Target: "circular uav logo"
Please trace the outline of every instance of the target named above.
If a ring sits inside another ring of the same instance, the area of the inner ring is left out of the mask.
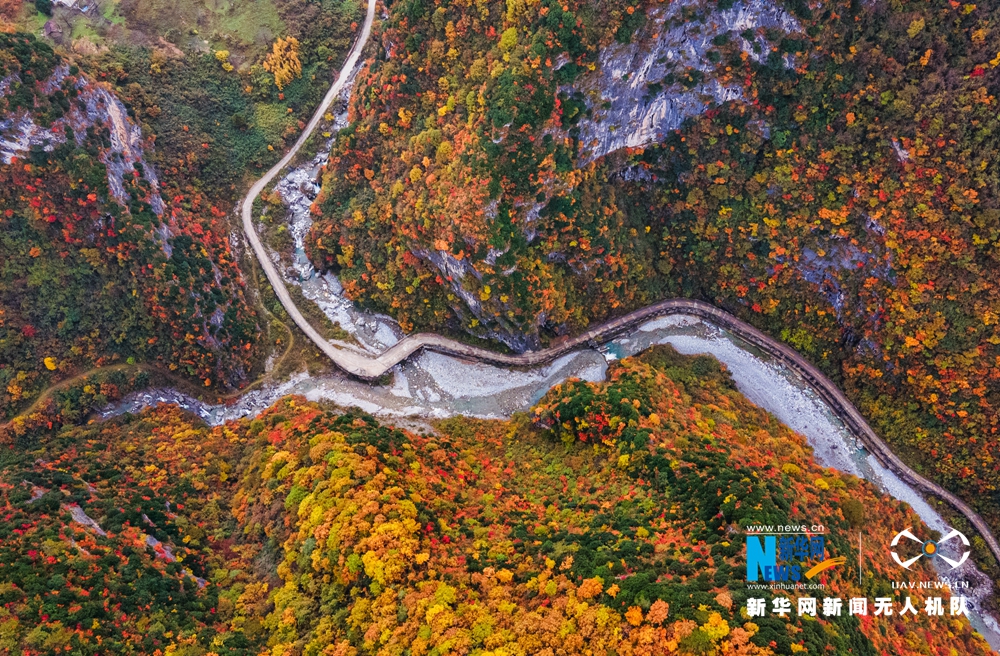
[[[921,558],[925,556],[932,558],[939,558],[950,565],[954,569],[963,564],[970,555],[970,549],[966,549],[958,560],[954,560],[940,553],[939,545],[958,537],[965,547],[969,547],[970,543],[967,537],[957,530],[953,530],[938,541],[929,540],[925,541],[919,539],[910,532],[910,527],[896,534],[891,543],[893,549],[891,554],[895,562],[902,567],[907,569]],[[921,553],[905,561],[900,558],[895,549],[903,537],[921,544]]]

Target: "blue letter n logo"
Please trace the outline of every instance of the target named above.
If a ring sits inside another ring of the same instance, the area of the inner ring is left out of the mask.
[[[764,580],[772,580],[774,569],[776,565],[776,536],[764,536],[763,546],[760,536],[746,536],[747,565],[747,581],[757,581],[759,572],[764,572]]]

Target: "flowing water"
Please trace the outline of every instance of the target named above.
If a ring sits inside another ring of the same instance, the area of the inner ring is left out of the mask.
[[[771,413],[789,427],[807,437],[820,464],[866,478],[891,496],[908,503],[928,526],[945,534],[949,529],[940,514],[912,488],[882,466],[857,443],[847,428],[805,381],[772,358],[732,334],[695,317],[675,316],[649,321],[630,334],[613,341],[599,350],[585,350],[567,355],[546,366],[535,369],[513,370],[470,362],[435,353],[422,353],[395,368],[391,385],[375,386],[337,375],[311,377],[304,372],[283,383],[247,393],[233,404],[209,405],[172,390],[151,390],[134,395],[104,412],[106,416],[136,411],[160,403],[176,403],[214,425],[233,419],[255,415],[286,394],[300,394],[311,400],[328,400],[342,406],[354,406],[405,426],[421,427],[425,419],[463,415],[499,419],[527,409],[555,385],[571,377],[594,381],[603,380],[610,361],[641,352],[653,344],[670,344],[683,354],[711,354],[726,366],[739,390],[757,405]],[[994,617],[980,611],[983,601],[992,594],[992,582],[969,561],[954,570],[940,569],[941,578],[969,582],[970,618],[974,626],[989,640],[994,649],[1000,648],[1000,626]],[[864,545],[869,558],[889,559],[889,545]]]
[[[946,534],[950,529],[941,516],[922,496],[875,460],[805,381],[769,356],[730,333],[695,317],[673,316],[650,321],[598,350],[583,350],[566,355],[543,367],[508,369],[424,351],[394,368],[391,385],[375,386],[337,374],[311,376],[303,372],[285,381],[246,393],[230,404],[209,405],[171,389],[153,389],[132,395],[104,411],[104,417],[135,411],[162,403],[175,403],[213,425],[258,414],[284,395],[299,394],[310,400],[326,400],[345,407],[354,406],[403,426],[426,427],[426,420],[461,415],[500,419],[528,409],[553,386],[572,377],[593,381],[604,380],[609,362],[640,352],[655,344],[672,344],[681,354],[712,354],[728,368],[738,389],[753,402],[808,439],[820,464],[865,478],[895,498],[907,502],[930,528]],[[288,223],[295,245],[293,260],[281,266],[288,284],[296,284],[332,320],[353,336],[357,343],[343,345],[376,354],[400,340],[403,334],[392,318],[363,311],[342,295],[342,287],[333,275],[316,273],[304,252],[304,240],[311,224],[310,205],[318,190],[315,178],[330,152],[330,140],[314,159],[289,171],[277,185],[288,211]],[[970,617],[974,626],[985,636],[995,650],[1000,649],[1000,622],[979,609],[992,592],[992,582],[969,561],[958,568],[938,571],[943,579],[969,582]],[[868,557],[889,559],[889,545],[865,545]],[[345,95],[336,116],[335,127],[345,124]],[[948,568],[939,558],[934,562]]]

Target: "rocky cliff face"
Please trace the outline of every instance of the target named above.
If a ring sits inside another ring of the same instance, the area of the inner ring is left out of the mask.
[[[44,385],[44,376],[57,377],[65,370],[124,361],[153,360],[210,384],[237,385],[246,378],[255,354],[256,326],[242,293],[243,282],[223,230],[223,212],[209,205],[197,191],[172,186],[169,200],[165,200],[157,170],[147,161],[152,145],[116,94],[29,36],[0,34],[0,230],[0,258],[5,264],[0,292],[0,390],[0,407],[14,407]],[[48,356],[43,368],[39,352]]]
[[[57,145],[67,142],[67,127],[77,146],[82,146],[89,130],[95,129],[107,136],[108,143],[99,156],[107,168],[107,180],[111,196],[125,208],[135,195],[134,177],[144,181],[145,192],[139,200],[148,202],[157,216],[163,216],[164,204],[159,192],[159,183],[155,169],[144,160],[144,139],[140,128],[128,117],[126,108],[112,92],[81,75],[68,79],[70,64],[63,63],[40,84],[42,92],[48,95],[64,89],[75,91],[75,98],[64,115],[43,128],[35,122],[30,109],[22,107],[0,118],[0,158],[7,165],[16,157],[25,158],[33,149],[51,153]],[[0,82],[0,99],[8,92],[13,81],[21,79],[15,74]],[[126,190],[126,179],[133,190]]]
[[[716,46],[732,40],[737,41],[746,55],[760,61],[766,57],[767,41],[757,36],[762,29],[778,30],[782,34],[792,34],[802,29],[797,20],[778,5],[768,0],[741,2],[724,11],[706,12],[699,0],[681,0],[651,11],[647,23],[628,44],[614,44],[601,51],[595,71],[584,76],[577,84],[564,86],[564,91],[582,93],[588,104],[589,116],[580,121],[581,165],[623,148],[635,148],[661,141],[667,133],[680,127],[685,119],[701,113],[712,106],[734,100],[744,100],[742,86],[734,80],[717,79],[717,60],[710,59]]]
[[[511,2],[505,11],[455,6],[434,12],[393,10],[383,26],[382,49],[362,74],[351,107],[351,124],[335,144],[315,213],[322,216],[312,229],[306,249],[317,268],[337,270],[348,296],[394,316],[404,326],[457,328],[521,351],[580,328],[620,307],[654,300],[644,287],[661,255],[638,231],[653,235],[653,226],[624,212],[633,201],[615,180],[656,183],[655,174],[635,163],[644,148],[664,143],[689,121],[734,105],[758,115],[751,77],[757,65],[783,73],[793,67],[805,37],[800,21],[775,0],[719,3],[681,0],[669,3],[545,2],[526,6]],[[771,127],[756,115],[752,132],[768,136]]]
[[[413,250],[414,255],[432,264],[448,283],[450,288],[461,302],[452,307],[462,318],[464,323],[468,316],[475,318],[483,327],[473,333],[478,337],[499,342],[516,352],[538,349],[541,345],[536,332],[524,332],[511,322],[484,306],[483,300],[476,290],[481,289],[483,276],[468,259],[458,259],[446,250],[418,249]],[[544,316],[539,316],[536,326],[544,324],[545,320]],[[493,255],[491,265],[495,263],[495,255]],[[494,301],[491,306],[495,307],[498,303]]]

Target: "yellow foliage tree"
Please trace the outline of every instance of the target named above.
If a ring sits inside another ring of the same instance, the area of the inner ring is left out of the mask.
[[[298,54],[300,43],[293,37],[279,38],[273,43],[271,52],[266,58],[263,64],[264,69],[274,75],[276,85],[280,91],[294,79],[301,77],[302,67]]]
[[[220,50],[215,52],[215,57],[221,64],[223,69],[228,72],[232,71],[234,67],[229,61],[230,52],[227,50]]]

